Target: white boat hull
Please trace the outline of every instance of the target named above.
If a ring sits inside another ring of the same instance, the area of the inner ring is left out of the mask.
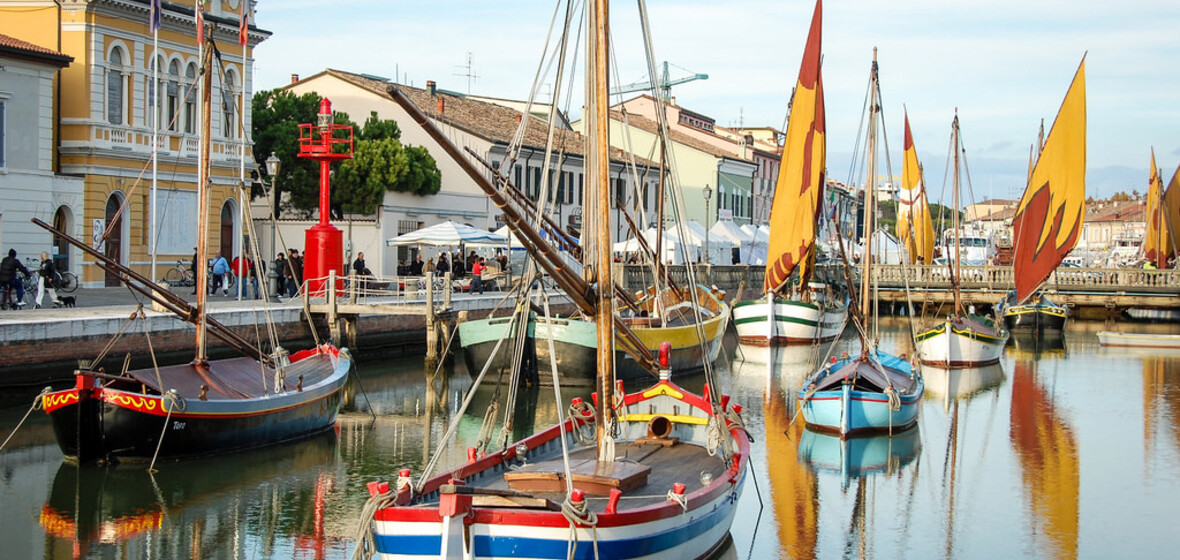
[[[1163,348],[1180,349],[1180,334],[1158,334],[1136,333],[1124,333],[1108,331],[1097,332],[1101,346],[1139,347],[1148,348]]]
[[[998,363],[1008,338],[1007,331],[1000,331],[998,335],[987,334],[971,328],[967,328],[948,320],[935,327],[918,334],[916,340],[918,357],[923,365],[947,368],[976,367]]]
[[[773,322],[769,320],[771,314],[766,297],[760,299],[741,302],[733,306],[733,318],[741,344],[772,346],[791,344],[807,344],[819,341],[828,341],[837,338],[842,332],[847,314],[847,306],[834,307],[785,299],[774,299]]]

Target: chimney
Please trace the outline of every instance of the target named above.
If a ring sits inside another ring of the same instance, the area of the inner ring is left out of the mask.
[[[432,80],[428,80],[426,83],[426,88],[429,95],[433,97],[437,94],[436,82]]]
[[[439,96],[437,104],[437,111],[439,115],[445,114],[445,98]]]
[[[521,123],[522,119],[522,114],[518,113],[516,116],[516,123],[519,124]]]
[[[291,83],[294,84],[298,82],[300,78],[298,73],[292,73],[291,76]]]

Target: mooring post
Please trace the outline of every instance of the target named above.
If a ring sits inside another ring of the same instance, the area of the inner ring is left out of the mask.
[[[329,326],[332,343],[338,347],[340,346],[342,337],[341,328],[338,322],[339,317],[337,311],[335,273],[335,269],[330,269],[328,276],[329,282],[323,286],[325,293],[327,306],[327,321]],[[305,293],[305,298],[310,298],[310,288]]]
[[[444,295],[444,309],[451,310],[451,299],[453,290],[452,287],[452,277],[451,272],[447,271],[443,276],[444,281],[443,285]]]
[[[426,294],[425,300],[426,308],[425,312],[426,320],[427,353],[426,358],[427,364],[437,364],[439,357],[438,349],[439,341],[437,323],[434,305],[434,297],[433,278],[427,276],[425,284]]]

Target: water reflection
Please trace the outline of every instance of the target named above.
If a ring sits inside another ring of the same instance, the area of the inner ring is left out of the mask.
[[[1160,438],[1169,438],[1174,450],[1180,450],[1180,358],[1160,356],[1144,356],[1143,362],[1144,452],[1149,457],[1155,457]]]
[[[944,410],[948,410],[952,402],[965,399],[970,399],[976,395],[995,389],[1004,381],[1004,372],[1000,363],[971,368],[947,369],[932,367],[922,367],[922,374],[926,383],[926,400],[937,400],[942,402]]]
[[[814,471],[839,474],[845,486],[853,479],[879,474],[893,476],[917,458],[921,447],[920,429],[916,428],[897,433],[892,436],[884,435],[868,437],[843,438],[804,429],[799,442],[799,459]]]
[[[1030,358],[1018,358],[1015,363],[1012,383],[1010,411],[1010,439],[1018,459],[1029,509],[1032,513],[1033,539],[1046,556],[1057,558],[1076,558],[1078,550],[1079,498],[1080,469],[1077,438],[1046,388],[1039,373],[1040,360]]]
[[[332,466],[336,461],[336,434],[331,431],[296,445],[278,446],[235,455],[171,464],[153,476],[140,465],[122,465],[115,467],[82,467],[62,462],[58,468],[38,520],[47,538],[46,557],[166,557],[215,558],[236,557],[244,539],[255,541],[261,554],[323,558],[342,544],[325,539],[323,515],[328,492],[335,483]],[[274,537],[280,534],[291,535],[295,540],[281,543]]]

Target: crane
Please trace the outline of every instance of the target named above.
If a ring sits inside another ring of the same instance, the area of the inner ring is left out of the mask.
[[[698,80],[707,80],[709,75],[702,73],[697,73],[681,78],[670,80],[669,75],[669,62],[663,61],[663,73],[659,78],[659,97],[664,101],[670,101],[671,97],[670,92],[672,86]],[[622,94],[640,91],[649,91],[653,89],[652,84],[647,81],[622,85],[611,89],[611,94]]]

